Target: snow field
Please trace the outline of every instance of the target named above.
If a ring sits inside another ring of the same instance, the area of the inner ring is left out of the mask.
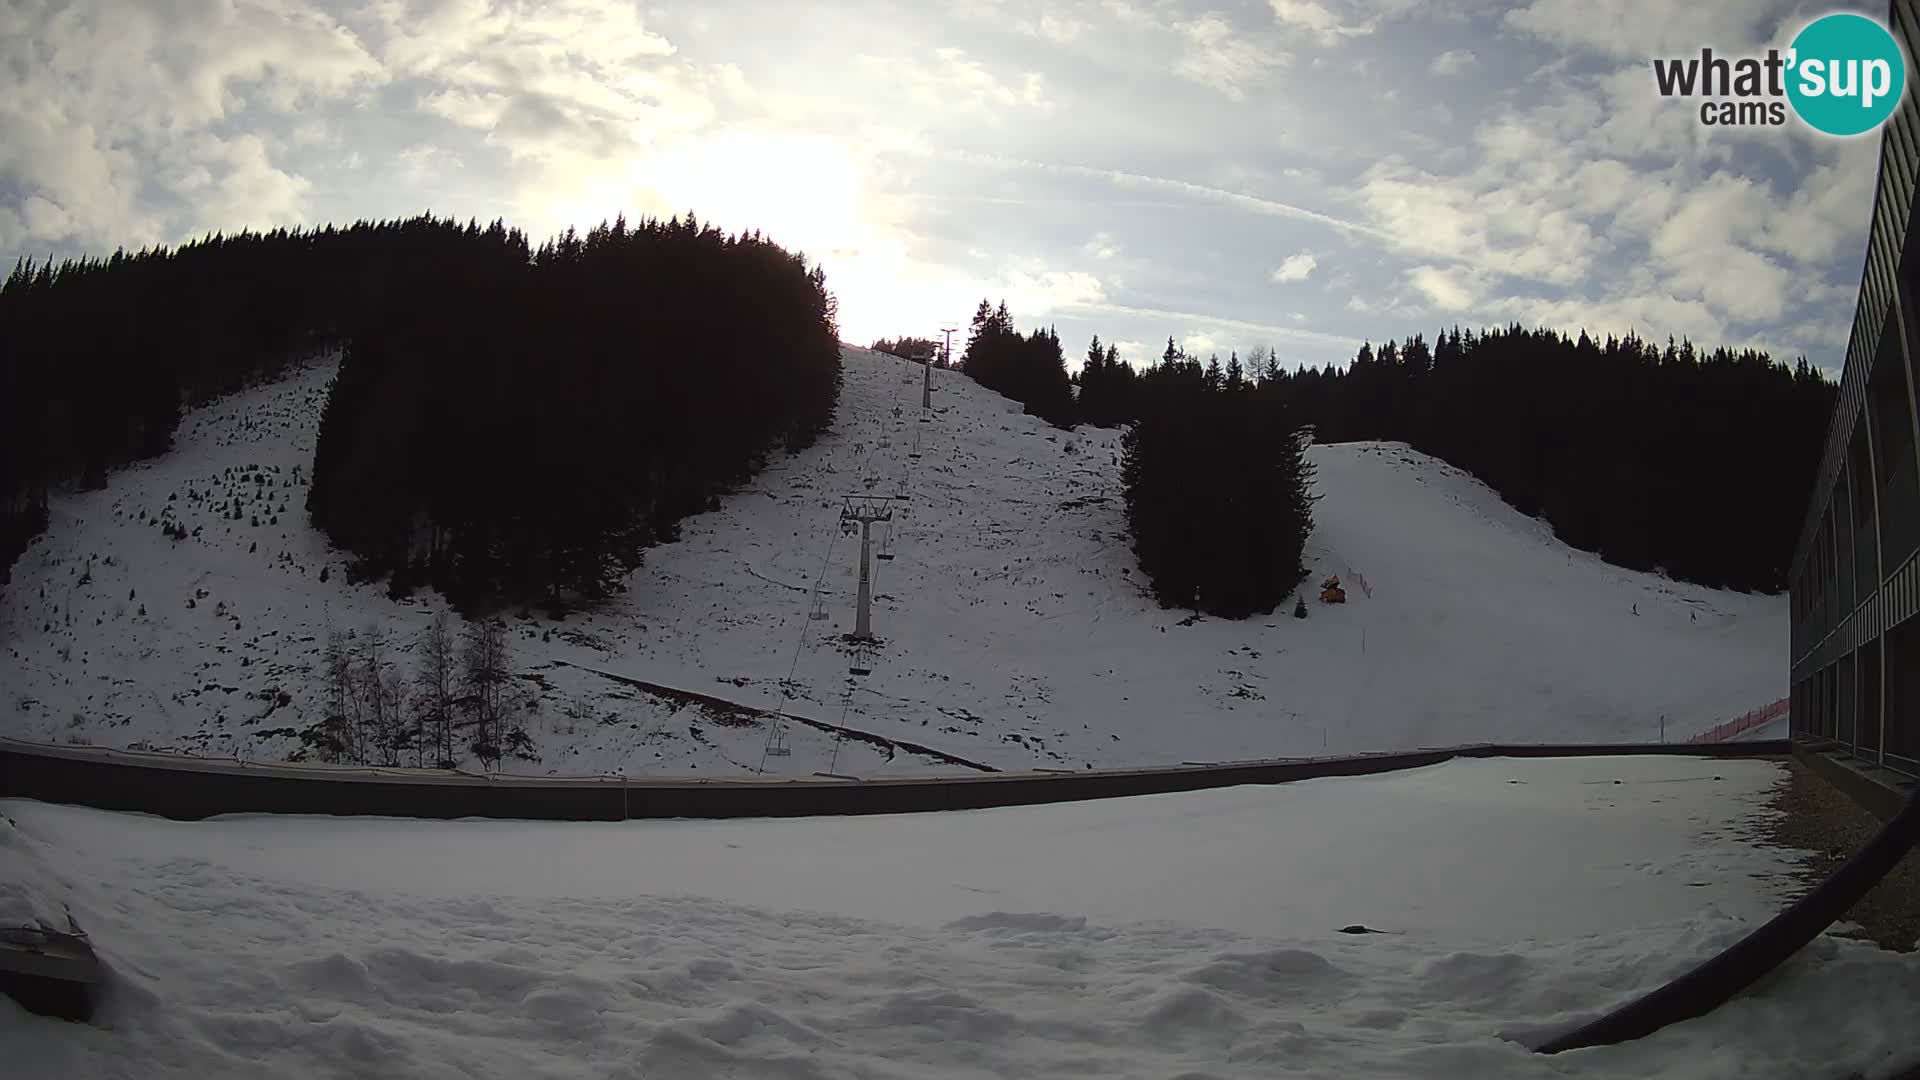
[[[1563,546],[1472,478],[1396,443],[1313,447],[1319,493],[1307,591],[1313,615],[1226,622],[1158,609],[1146,596],[1125,537],[1116,430],[1056,431],[955,372],[934,371],[934,415],[921,420],[918,367],[851,347],[835,429],[806,453],[780,458],[713,512],[688,520],[681,541],[653,549],[612,604],[559,622],[509,612],[511,658],[537,709],[524,715],[539,760],[507,762],[509,771],[542,773],[874,775],[992,768],[1097,768],[1345,753],[1486,741],[1618,741],[1679,739],[1785,693],[1785,599],[1716,592],[1621,570]],[[439,603],[430,593],[396,605],[380,586],[347,584],[344,558],[304,523],[304,484],[330,364],[322,359],[289,378],[198,409],[184,421],[175,452],[115,474],[106,490],[57,498],[50,530],[23,555],[0,602],[0,693],[16,737],[273,759],[298,749],[294,733],[320,718],[319,654],[329,628],[384,627],[402,664]],[[883,640],[870,677],[848,676],[859,539],[837,531],[845,494],[904,495],[892,524],[875,527],[892,560],[874,562],[874,630]],[[816,723],[790,725],[791,758],[768,758],[766,714],[782,707]],[[1310,600],[1330,573],[1348,580],[1348,604],[1331,608]],[[658,689],[713,694],[745,708],[717,715]],[[198,534],[174,541],[152,522],[163,518]],[[842,724],[872,738],[838,740]]]
[[[238,817],[190,824],[15,801],[0,806],[15,822],[0,883],[31,874],[58,884],[114,972],[115,994],[92,1027],[32,1018],[0,999],[0,1038],[19,1076],[1141,1077],[1819,1077],[1885,1069],[1920,1055],[1908,1015],[1920,983],[1916,960],[1829,935],[1717,1013],[1626,1045],[1540,1058],[1523,1045],[1617,1006],[1730,944],[1772,913],[1790,888],[1786,856],[1745,839],[1781,769],[1771,763],[1621,758],[1459,761],[1403,774],[1066,805],[882,818],[587,825]],[[1340,934],[1355,921],[1390,933]]]

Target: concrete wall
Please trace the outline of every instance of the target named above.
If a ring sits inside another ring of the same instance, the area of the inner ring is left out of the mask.
[[[862,780],[825,779],[533,778],[486,777],[435,771],[244,763],[105,749],[55,746],[0,739],[0,798],[23,798],[193,820],[221,814],[268,813],[446,818],[466,817],[565,820],[776,817],[907,813],[1063,802],[1378,773],[1435,765],[1455,757],[1555,757],[1662,754],[1701,757],[1785,757],[1788,744],[1762,741],[1707,745],[1484,745],[1349,757],[1071,773],[1027,773]]]

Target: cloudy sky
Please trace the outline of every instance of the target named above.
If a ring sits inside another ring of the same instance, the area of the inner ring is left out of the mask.
[[[1509,321],[1760,346],[1837,369],[1861,269],[1878,139],[1831,140],[1800,128],[1714,129],[1654,93],[1649,58],[1782,46],[1808,17],[1847,5],[1769,0],[1538,0],[1522,5],[1404,0],[689,0],[6,0],[0,17],[0,251],[8,259],[177,241],[203,231],[433,212],[520,224],[538,239],[568,224],[686,210],[725,227],[758,226],[825,265],[849,341],[963,325],[981,296],[1005,299],[1023,326],[1053,322],[1075,355],[1094,331],[1143,361],[1173,337],[1201,352],[1271,345],[1289,362],[1344,361],[1362,340]]]

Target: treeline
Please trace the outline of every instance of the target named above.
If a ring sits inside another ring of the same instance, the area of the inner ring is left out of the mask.
[[[183,408],[280,374],[293,359],[351,336],[359,324],[414,301],[418,284],[459,267],[468,258],[526,242],[498,222],[487,228],[424,216],[406,220],[207,236],[179,247],[37,263],[21,260],[0,288],[0,583],[19,552],[45,526],[48,493],[68,487],[101,488],[110,469],[166,451],[170,446]]]
[[[834,304],[820,272],[757,234],[728,236],[688,215],[685,220],[602,223],[583,236],[571,231],[527,256],[506,244],[418,286],[413,304],[391,309],[354,332],[322,419],[308,507],[314,523],[358,557],[356,576],[389,578],[396,595],[422,583],[438,589],[465,612],[509,603],[546,605],[554,614],[605,595],[638,563],[645,546],[674,538],[682,518],[715,505],[718,495],[750,477],[773,451],[808,447],[831,420],[841,377]]]
[[[1563,541],[1627,568],[1664,571],[1678,579],[1715,587],[1771,592],[1782,590],[1838,389],[1801,359],[1791,367],[1754,350],[1701,349],[1686,341],[1659,346],[1631,334],[1604,340],[1515,325],[1476,332],[1451,329],[1429,343],[1422,335],[1361,350],[1346,370],[1307,368],[1283,374],[1284,393],[1324,442],[1399,440],[1476,475],[1522,512],[1545,519]]]
[[[1248,374],[1235,359],[1224,369],[1215,358],[1205,367],[1170,342],[1159,363],[1136,377],[1133,422],[1123,437],[1123,479],[1127,520],[1136,555],[1159,603],[1235,619],[1270,612],[1289,598],[1306,573],[1302,556],[1312,525],[1311,467],[1304,454],[1311,436],[1287,401],[1285,385],[1271,366],[1258,376]],[[1096,338],[1088,354],[1109,361]]]
[[[949,366],[942,344],[926,338],[904,336],[896,340],[883,338],[875,341],[870,347],[871,351],[882,352],[908,360],[919,361],[930,356],[932,367],[945,369]]]
[[[1018,333],[1004,301],[995,309],[983,298],[971,322],[967,344],[959,368],[979,384],[1022,403],[1026,413],[1036,415],[1059,427],[1071,429],[1077,419],[1075,396],[1057,334],[1052,330],[1035,330],[1025,335]]]
[[[1663,347],[1632,334],[1604,339],[1512,325],[1477,331],[1457,329],[1362,348],[1347,367],[1284,369],[1270,350],[1200,364],[1170,341],[1157,366],[1137,370],[1094,336],[1066,403],[1058,396],[1057,341],[1049,330],[1018,336],[1004,308],[981,302],[964,368],[978,380],[1057,424],[1124,425],[1187,410],[1197,417],[1213,406],[1192,390],[1195,368],[1202,388],[1251,388],[1266,405],[1252,413],[1284,434],[1310,427],[1320,442],[1401,441],[1474,474],[1522,512],[1546,520],[1562,540],[1625,568],[1664,571],[1672,577],[1713,587],[1774,593],[1783,587],[1838,389],[1804,360],[1783,364],[1756,350],[1705,349],[1670,338]],[[1163,599],[1180,604],[1197,583],[1150,568]],[[1179,562],[1136,528],[1135,538],[1163,568]],[[1270,585],[1249,598],[1256,610],[1270,599]],[[1191,465],[1196,493],[1207,470]],[[1191,506],[1166,520],[1196,519]],[[1179,386],[1179,405],[1159,400]],[[1214,453],[1225,457],[1224,430]]]
[[[726,236],[686,220],[604,225],[583,238],[571,233],[534,251],[521,231],[433,217],[211,236],[182,246],[18,266],[0,287],[0,576],[45,524],[50,491],[104,486],[109,469],[168,450],[183,407],[277,375],[303,354],[338,345],[347,353],[322,427],[310,504],[319,525],[360,557],[362,574],[398,573],[398,590],[423,582],[444,586],[465,603],[555,601],[602,592],[645,544],[673,534],[675,522],[748,473],[772,445],[804,446],[829,422],[840,376],[833,303],[821,273],[758,235]]]

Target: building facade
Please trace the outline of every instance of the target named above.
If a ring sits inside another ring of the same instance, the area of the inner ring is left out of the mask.
[[[1842,748],[1859,758],[1920,777],[1920,593],[1920,409],[1915,406],[1920,384],[1920,261],[1913,220],[1914,197],[1920,177],[1920,121],[1911,58],[1920,57],[1919,0],[1895,0],[1889,22],[1911,61],[1904,101],[1880,135],[1881,151],[1866,263],[1835,411],[1791,570],[1791,715],[1795,740]]]

